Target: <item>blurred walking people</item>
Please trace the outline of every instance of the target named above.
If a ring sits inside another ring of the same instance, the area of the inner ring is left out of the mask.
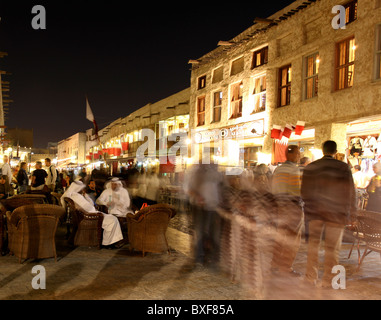
[[[371,179],[369,184],[367,188],[367,190],[369,197],[368,202],[366,208],[367,211],[381,212],[381,163],[378,162],[373,165],[373,170],[375,174]]]
[[[137,180],[138,186],[137,196],[143,198],[146,196],[147,184],[146,179],[147,181],[147,176],[146,172],[144,168],[142,168],[139,175],[138,176]]]
[[[27,164],[26,162],[22,162],[20,165],[20,170],[19,170],[17,175],[18,191],[20,193],[26,192],[28,188],[29,184],[29,180],[27,172]]]
[[[148,201],[149,203],[147,204],[152,205],[157,204],[158,200],[160,185],[160,181],[157,175],[153,170],[146,178],[146,197],[145,197]]]
[[[277,206],[277,213],[275,219],[276,232],[275,239],[272,263],[272,270],[281,272],[286,275],[296,273],[293,269],[293,264],[300,246],[302,233],[304,222],[304,216],[300,192],[301,186],[300,171],[297,165],[300,159],[300,151],[298,146],[294,145],[289,145],[286,150],[286,157],[287,161],[275,169],[272,181],[272,190]]]
[[[351,170],[347,164],[334,158],[337,152],[337,145],[334,141],[328,140],[323,145],[323,158],[313,162],[305,168],[303,175],[301,191],[302,198],[305,203],[305,214],[308,218],[309,222],[309,234],[306,275],[306,280],[311,283],[317,284],[318,280],[319,262],[319,248],[323,231],[325,230],[325,248],[324,271],[322,282],[323,287],[330,287],[332,279],[332,268],[337,265],[339,261],[339,253],[345,226],[351,222],[352,216],[356,212],[355,191]]]
[[[271,192],[271,186],[269,176],[270,178],[271,174],[269,168],[266,164],[260,164],[255,168],[254,177],[254,186],[258,192],[263,194]]]
[[[356,199],[357,207],[360,209],[365,209],[364,207],[365,203],[365,200],[368,194],[367,193],[367,188],[370,182],[370,178],[364,173],[361,170],[361,166],[359,165],[355,165],[353,169],[354,172],[352,176],[353,176],[354,183],[356,191]]]
[[[247,190],[252,190],[254,187],[254,172],[252,168],[247,168],[241,173],[240,178],[240,182],[241,186]]]
[[[149,205],[153,205],[158,203],[159,195],[160,188],[162,188],[162,182],[159,178],[156,172],[153,171],[148,174],[143,168],[140,173],[138,173],[136,178],[137,186],[132,190],[133,194],[133,203],[135,207],[140,208],[145,204]],[[165,189],[167,186],[164,186]]]
[[[221,189],[224,182],[223,176],[218,170],[217,165],[211,164],[198,164],[189,169],[185,176],[184,185],[184,191],[188,196],[192,214],[193,215],[194,231],[193,245],[195,257],[195,263],[200,265],[217,264],[219,257],[221,225],[221,220],[217,212],[217,208],[221,200]]]

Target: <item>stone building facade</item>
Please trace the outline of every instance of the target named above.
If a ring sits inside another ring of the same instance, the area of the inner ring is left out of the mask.
[[[173,143],[170,137],[179,134],[188,135],[189,127],[189,103],[190,89],[188,88],[152,104],[148,104],[125,117],[116,120],[106,127],[99,131],[99,142],[96,138],[92,129],[86,130],[87,140],[86,146],[87,154],[87,160],[89,164],[99,162],[99,160],[103,160],[115,169],[119,166],[126,166],[137,163],[137,151],[147,139],[142,136],[142,129],[148,129],[155,134],[154,138],[156,154],[150,160],[150,166],[158,166],[159,162],[154,160],[159,159],[161,149],[162,154],[166,154]],[[147,167],[148,163],[140,164]]]
[[[78,167],[84,165],[86,161],[86,155],[85,151],[86,143],[87,138],[85,132],[76,133],[76,134],[66,139],[58,142],[57,147],[57,167],[62,168],[66,167],[66,166],[70,165],[74,167]]]
[[[263,120],[263,132],[258,129],[255,135],[246,134],[235,141],[242,153],[246,153],[251,147],[257,147],[256,152],[269,155],[273,153],[275,141],[271,137],[271,130],[275,124],[284,127],[288,124],[293,126],[299,121],[305,122],[305,130],[301,136],[292,134],[288,143],[298,143],[307,155],[314,155],[324,141],[328,139],[334,140],[338,143],[339,151],[344,153],[351,148],[351,142],[354,137],[359,137],[364,140],[369,136],[378,139],[381,131],[381,76],[380,72],[381,48],[381,6],[379,0],[359,0],[355,1],[339,0],[300,0],[293,3],[284,9],[265,19],[257,19],[254,25],[230,41],[221,41],[217,49],[196,60],[189,61],[192,65],[190,108],[190,124],[195,133],[218,129],[225,133],[227,128]],[[333,21],[338,13],[332,13],[335,5],[341,5],[345,9],[346,17],[345,29],[334,28]],[[219,138],[215,137],[210,139],[213,146]]]

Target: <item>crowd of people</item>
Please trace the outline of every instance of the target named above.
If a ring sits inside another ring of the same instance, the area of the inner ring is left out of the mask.
[[[144,169],[140,170],[135,169],[127,170],[122,169],[120,174],[112,176],[103,168],[95,169],[90,173],[83,167],[77,175],[72,171],[58,171],[49,158],[45,159],[44,164],[40,161],[36,162],[34,170],[28,173],[27,163],[22,162],[16,170],[11,169],[8,156],[4,156],[4,162],[0,179],[0,199],[4,200],[18,193],[42,193],[46,195],[49,202],[54,203],[51,193],[58,194],[62,205],[65,206],[64,198],[69,198],[73,200],[76,206],[90,213],[100,212],[104,215],[102,227],[103,231],[102,245],[111,248],[115,248],[124,243],[120,224],[117,217],[126,217],[128,213],[134,214],[144,205],[152,205],[158,203],[160,194],[160,189],[168,185],[168,181],[165,177],[159,178],[158,174],[154,171],[147,173]]]
[[[356,184],[361,180],[356,173],[359,168],[352,168],[348,163],[337,158],[337,144],[333,141],[326,141],[323,145],[323,158],[312,162],[309,158],[302,158],[298,147],[290,144],[286,150],[287,161],[276,166],[260,165],[246,171],[239,176],[223,176],[215,165],[195,165],[189,171],[184,186],[192,207],[195,224],[195,260],[199,265],[212,264],[218,261],[221,236],[226,213],[232,217],[249,217],[254,223],[256,232],[266,229],[272,231],[267,234],[269,245],[266,249],[271,256],[269,268],[272,274],[303,277],[309,283],[332,287],[332,268],[338,264],[341,245],[346,226],[355,223],[357,210],[361,209],[356,200],[356,188],[361,187],[369,194],[369,200],[364,209],[381,212],[381,164],[377,163],[373,168],[375,175],[368,183]],[[308,247],[305,276],[296,273],[293,267],[304,234]],[[323,278],[319,280],[319,248],[324,231],[325,254]]]
[[[304,235],[308,248],[305,279],[313,284],[318,282],[318,253],[323,231],[325,231],[325,249],[324,272],[322,283],[325,287],[331,285],[332,267],[338,264],[339,252],[345,227],[354,222],[357,209],[364,209],[381,212],[381,163],[376,163],[373,168],[375,176],[370,179],[364,176],[358,166],[353,167],[337,156],[337,144],[333,141],[326,141],[323,145],[323,158],[312,162],[308,157],[301,158],[299,147],[290,144],[286,150],[286,161],[276,166],[260,164],[245,170],[241,175],[228,175],[219,170],[218,165],[193,165],[185,172],[182,187],[192,214],[194,230],[193,244],[196,264],[219,264],[220,254],[220,244],[224,221],[222,212],[248,217],[254,221],[257,229],[268,228],[272,230],[270,234],[271,272],[288,276],[296,274],[293,265]],[[147,172],[135,168],[127,170],[123,168],[118,176],[110,177],[105,170],[94,169],[89,175],[84,168],[77,176],[63,172],[58,172],[49,159],[45,159],[45,170],[41,162],[37,162],[35,170],[28,176],[26,164],[22,162],[16,175],[10,170],[7,157],[5,157],[0,180],[0,197],[4,198],[13,194],[12,182],[16,184],[18,192],[39,191],[62,193],[61,199],[68,197],[87,212],[101,212],[106,217],[103,222],[103,245],[108,246],[118,244],[123,237],[117,217],[124,217],[129,213],[133,214],[145,204],[152,205],[159,202],[160,191],[170,185],[166,175],[159,176],[155,171]]]

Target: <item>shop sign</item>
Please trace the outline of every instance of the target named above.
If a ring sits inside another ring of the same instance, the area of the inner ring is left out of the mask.
[[[264,135],[264,119],[259,120],[245,123],[244,123],[229,127],[215,129],[199,132],[194,133],[193,137],[195,143],[203,143],[213,141],[225,140],[232,139],[243,139],[256,137]]]

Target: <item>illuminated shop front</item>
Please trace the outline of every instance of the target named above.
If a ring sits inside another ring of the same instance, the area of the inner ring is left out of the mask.
[[[13,168],[20,165],[21,162],[31,163],[31,148],[11,147],[7,148],[3,150],[3,155],[7,155],[9,158],[9,162],[11,167]],[[0,160],[0,164],[3,164],[3,157],[1,157]]]
[[[261,153],[265,135],[264,126],[264,119],[257,120],[220,128],[201,131],[196,131],[192,132],[191,156],[190,162],[194,164],[204,162],[210,159],[210,163],[218,164],[223,167],[249,167],[250,165],[263,160],[264,155]]]
[[[158,122],[150,127],[154,132],[156,141],[156,149],[157,155],[156,159],[147,159],[144,161],[138,161],[136,155],[138,150],[143,144],[143,128],[137,128],[131,131],[119,135],[110,139],[103,143],[91,147],[86,157],[86,162],[88,166],[99,167],[103,165],[111,170],[111,174],[120,172],[122,168],[130,169],[135,167],[139,170],[144,169],[147,171],[168,171],[166,167],[160,167],[159,158],[160,154],[159,150],[164,147],[166,151],[177,141],[168,141],[173,136],[179,133],[187,134],[189,129],[189,115],[179,115]],[[171,172],[174,170],[171,166]]]
[[[366,118],[357,120],[347,124],[347,132],[346,139],[348,163],[352,166],[359,165],[361,166],[361,170],[369,176],[373,176],[374,174],[372,167],[377,162],[381,161],[381,117],[374,117],[370,118]]]

